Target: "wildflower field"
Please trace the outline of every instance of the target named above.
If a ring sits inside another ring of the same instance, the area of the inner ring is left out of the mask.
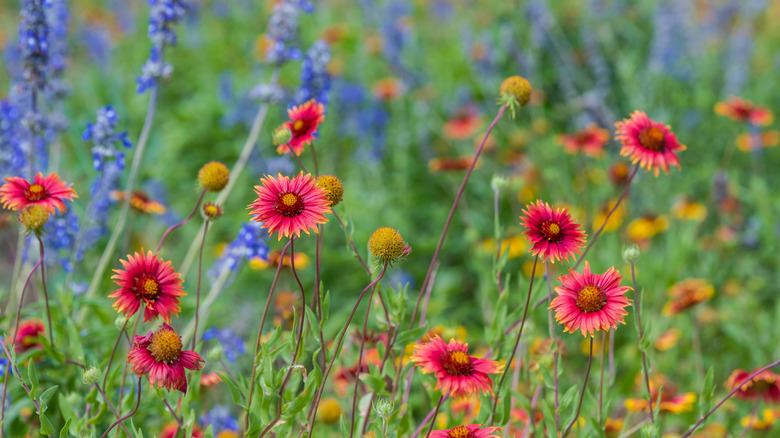
[[[774,115],[780,105],[780,0],[128,0],[0,0],[0,267],[0,437],[439,437],[772,437],[780,434],[780,302],[777,297],[780,226],[780,135]]]

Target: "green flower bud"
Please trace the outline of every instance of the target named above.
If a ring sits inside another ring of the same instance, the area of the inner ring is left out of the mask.
[[[93,366],[84,371],[82,378],[83,383],[88,385],[95,384],[100,378],[100,372],[97,368]]]
[[[622,256],[624,260],[628,263],[634,263],[638,258],[640,254],[640,251],[637,245],[634,244],[625,248]]]

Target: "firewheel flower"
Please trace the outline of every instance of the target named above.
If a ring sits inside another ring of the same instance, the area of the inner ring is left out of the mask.
[[[437,380],[436,390],[441,388],[443,394],[447,393],[456,398],[470,395],[480,391],[484,394],[492,391],[493,383],[488,374],[496,374],[500,372],[499,362],[489,359],[472,357],[468,353],[468,345],[451,339],[447,345],[437,334],[428,343],[415,345],[415,351],[411,358],[415,365],[421,367],[424,374],[435,373]]]
[[[616,123],[617,130],[615,138],[622,143],[621,156],[627,156],[633,163],[637,163],[648,171],[652,168],[656,177],[659,175],[659,169],[663,169],[666,174],[669,170],[670,164],[680,168],[679,161],[675,152],[685,150],[686,146],[679,143],[675,134],[671,132],[669,127],[651,119],[643,111],[635,111],[630,118]]]
[[[503,429],[499,427],[484,427],[480,424],[472,424],[470,425],[462,425],[451,429],[443,430],[436,430],[431,433],[429,438],[497,438],[501,435],[492,434]]]
[[[156,332],[149,331],[146,336],[135,336],[133,348],[128,352],[127,360],[132,366],[131,371],[138,376],[149,375],[150,386],[155,386],[169,390],[174,389],[187,393],[187,382],[184,368],[197,371],[203,368],[204,359],[197,353],[193,351],[182,351],[182,343],[181,338],[168,324],[164,323]]]
[[[590,123],[587,127],[572,134],[563,134],[556,137],[556,141],[565,147],[566,153],[575,154],[580,152],[591,157],[601,157],[604,153],[604,148],[610,139],[610,135],[608,131],[599,127],[594,123]]]
[[[618,322],[624,324],[623,316],[629,314],[625,309],[632,301],[623,295],[632,288],[619,285],[623,277],[612,267],[603,274],[593,274],[587,261],[581,274],[569,268],[569,275],[565,274],[559,277],[562,286],[554,288],[558,296],[553,299],[549,308],[556,311],[555,317],[558,322],[564,325],[564,332],[573,332],[580,329],[584,337],[588,333],[592,338],[595,331],[616,328]]]
[[[53,214],[57,209],[61,214],[67,210],[64,201],[78,197],[75,191],[67,184],[59,179],[57,174],[53,173],[44,178],[41,173],[37,173],[32,184],[20,177],[12,177],[6,178],[6,182],[0,189],[0,200],[5,208],[13,210],[20,210],[26,206],[36,204],[41,205]]]
[[[276,178],[267,175],[261,179],[261,185],[254,187],[258,198],[248,206],[252,220],[263,223],[262,228],[268,228],[268,233],[272,234],[278,230],[278,239],[295,235],[300,238],[301,231],[308,233],[311,229],[317,232],[317,224],[323,224],[328,221],[324,214],[331,212],[327,195],[324,189],[316,185],[316,181],[309,173],[304,176],[302,172],[292,178],[278,174]]]
[[[17,354],[33,348],[42,348],[43,346],[38,341],[39,337],[44,335],[45,331],[43,322],[39,320],[30,320],[20,323],[18,332],[14,335],[14,349]]]
[[[669,291],[670,300],[665,305],[663,309],[663,314],[669,316],[676,315],[702,302],[709,300],[714,294],[714,287],[706,279],[688,278],[674,285]]]
[[[727,387],[732,390],[738,387],[740,388],[735,394],[736,397],[746,400],[754,400],[760,397],[766,402],[776,404],[780,403],[780,375],[774,373],[769,370],[765,370],[757,375],[748,382],[747,378],[759,369],[749,372],[742,369],[738,369],[733,371],[726,383]]]
[[[716,114],[727,117],[738,122],[748,122],[755,126],[763,126],[771,124],[773,120],[773,115],[771,111],[764,107],[757,105],[750,101],[732,96],[725,102],[718,102],[714,108]]]
[[[298,106],[295,106],[287,111],[290,119],[286,124],[292,135],[291,139],[287,143],[281,144],[276,148],[279,154],[289,153],[291,152],[298,156],[303,152],[304,146],[310,144],[316,135],[319,124],[323,122],[325,117],[324,112],[324,106],[312,99]]]
[[[529,251],[536,256],[540,256],[542,261],[549,259],[554,263],[556,259],[564,259],[568,262],[569,255],[574,258],[576,253],[581,253],[581,248],[585,246],[586,235],[576,221],[571,218],[570,214],[566,209],[560,208],[555,209],[538,199],[535,204],[529,204],[523,212],[525,216],[521,216],[521,224],[527,229],[523,234],[527,237],[532,246]]]
[[[179,297],[186,295],[181,286],[182,280],[179,274],[174,271],[170,261],[165,262],[149,250],[146,255],[137,252],[132,255],[128,255],[128,259],[120,261],[124,269],[114,270],[115,274],[111,277],[120,288],[108,296],[116,299],[113,308],[129,317],[135,314],[143,303],[144,309],[144,322],[148,322],[160,315],[164,321],[170,323],[172,314],[176,316],[180,310],[179,303]]]

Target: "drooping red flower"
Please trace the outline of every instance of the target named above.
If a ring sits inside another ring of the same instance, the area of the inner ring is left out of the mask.
[[[449,393],[453,397],[458,398],[480,392],[485,393],[492,392],[493,383],[488,374],[496,374],[500,372],[499,362],[489,359],[472,357],[468,353],[468,345],[451,339],[447,345],[438,335],[425,344],[416,344],[411,360],[417,366],[421,367],[423,374],[435,373],[437,380],[436,390],[440,388],[443,394]]]
[[[431,432],[428,438],[500,438],[500,435],[495,435],[494,432],[500,431],[503,429],[499,427],[486,427],[481,424],[473,424],[469,425],[462,425],[451,429],[443,430],[436,430]]]
[[[669,127],[651,119],[643,111],[635,111],[630,118],[616,123],[617,131],[616,139],[622,143],[621,156],[627,156],[633,163],[637,163],[648,171],[652,168],[656,177],[659,175],[659,169],[663,169],[666,174],[671,164],[680,169],[679,161],[675,151],[684,151],[687,147],[679,143],[675,134],[671,132]]]
[[[57,174],[53,173],[44,178],[41,173],[37,173],[32,184],[20,177],[9,177],[4,180],[8,181],[0,189],[0,200],[5,208],[13,210],[20,210],[26,206],[36,204],[41,205],[53,214],[57,210],[61,213],[66,212],[65,200],[71,200],[78,197],[74,189],[64,182],[60,180]]]
[[[557,260],[565,259],[567,263],[570,255],[573,259],[576,253],[581,253],[581,248],[585,246],[586,235],[576,221],[571,218],[570,214],[566,209],[560,208],[555,209],[538,199],[535,204],[529,204],[523,212],[525,216],[521,216],[521,223],[527,230],[523,233],[532,245],[529,251],[534,255],[540,256],[542,261],[549,259],[553,264]]]
[[[138,376],[148,375],[150,386],[155,386],[169,390],[174,389],[187,393],[187,382],[184,368],[197,371],[203,368],[204,359],[197,353],[193,351],[182,351],[182,344],[181,337],[165,322],[161,327],[155,332],[150,331],[144,336],[135,336],[133,348],[128,352],[127,361],[133,365],[131,371]]]
[[[735,394],[736,397],[746,400],[754,400],[760,397],[766,402],[776,404],[780,403],[780,375],[776,374],[769,370],[763,371],[747,382],[747,378],[759,369],[760,367],[750,372],[740,369],[734,370],[728,379],[726,385],[732,390],[737,387],[741,388]]]
[[[747,122],[757,126],[763,126],[771,124],[773,120],[773,115],[771,111],[764,107],[756,105],[752,102],[735,96],[730,96],[726,102],[717,102],[714,109],[716,114],[727,117],[738,122]]]
[[[44,335],[45,331],[43,322],[39,320],[28,320],[20,323],[19,329],[14,338],[14,350],[18,353],[26,351],[35,348],[43,348],[43,345],[37,341],[39,337]]]
[[[292,178],[278,174],[276,178],[267,175],[261,179],[261,185],[254,187],[258,198],[248,206],[252,220],[263,223],[262,229],[267,227],[270,235],[278,230],[278,239],[281,240],[282,236],[289,237],[294,234],[299,238],[301,231],[308,233],[311,229],[317,232],[317,224],[322,224],[328,221],[324,214],[331,212],[325,190],[315,184],[316,180],[309,174],[303,175],[302,171],[297,176]]]
[[[632,288],[619,285],[623,277],[612,267],[603,274],[593,274],[587,261],[581,274],[569,268],[569,275],[565,274],[559,277],[562,286],[554,288],[558,296],[553,299],[549,308],[556,311],[555,317],[558,322],[564,325],[564,332],[582,331],[583,336],[590,334],[592,338],[595,331],[617,328],[617,322],[625,324],[623,317],[629,313],[624,309],[632,302],[624,294]]]
[[[557,136],[557,140],[569,154],[583,153],[592,157],[599,157],[603,155],[605,147],[610,138],[609,132],[605,129],[601,128],[593,122],[586,127],[572,134],[564,134]]]
[[[277,152],[281,154],[293,152],[297,157],[303,152],[304,146],[310,144],[316,135],[319,124],[323,122],[325,117],[324,106],[312,99],[298,106],[295,106],[288,110],[289,121],[285,123],[291,132],[292,136],[288,143],[282,144],[277,147]]]
[[[170,324],[172,314],[176,316],[180,310],[179,303],[179,297],[186,295],[181,286],[182,280],[179,274],[174,271],[170,261],[165,262],[149,250],[146,255],[137,252],[132,255],[128,255],[127,261],[120,259],[123,269],[114,271],[112,278],[120,288],[108,296],[116,299],[112,307],[126,316],[133,316],[143,304],[144,308],[144,323],[149,321],[158,316]]]

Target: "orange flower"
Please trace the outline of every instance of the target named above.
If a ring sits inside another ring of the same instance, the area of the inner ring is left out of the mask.
[[[714,107],[716,114],[727,117],[738,122],[747,122],[756,126],[763,126],[771,124],[773,120],[773,115],[771,111],[766,108],[754,104],[750,101],[738,97],[732,96],[725,102],[718,102]]]
[[[143,213],[156,214],[160,215],[166,213],[166,207],[160,203],[150,198],[146,193],[141,190],[134,190],[130,200],[130,206],[134,208],[135,210]],[[110,192],[110,197],[115,200],[122,202],[126,199],[126,192],[117,190]]]
[[[444,136],[450,139],[459,140],[470,138],[478,131],[482,123],[477,106],[473,104],[468,104],[457,111],[445,124],[443,128],[443,132]]]
[[[564,146],[567,153],[574,154],[580,152],[592,157],[599,157],[603,155],[605,147],[610,138],[609,132],[605,129],[603,129],[594,123],[591,123],[584,129],[578,131],[573,134],[563,134],[556,137],[557,142]]]
[[[714,294],[714,288],[706,279],[688,278],[674,285],[669,291],[670,299],[663,308],[663,313],[668,316],[676,315],[690,308],[699,303],[709,300]]]
[[[474,159],[474,156],[468,155],[454,158],[449,158],[445,157],[432,159],[429,163],[429,169],[434,172],[457,171],[464,171],[468,169]],[[479,167],[481,163],[481,159],[476,162],[475,168]]]
[[[780,132],[773,130],[769,130],[756,135],[757,145],[753,147],[752,143],[755,141],[751,137],[750,133],[742,133],[737,137],[736,142],[738,149],[744,152],[749,152],[754,148],[770,148],[778,146],[780,143]]]
[[[378,100],[385,101],[393,100],[397,98],[405,91],[402,83],[398,79],[389,77],[378,80],[373,87],[373,93]]]

